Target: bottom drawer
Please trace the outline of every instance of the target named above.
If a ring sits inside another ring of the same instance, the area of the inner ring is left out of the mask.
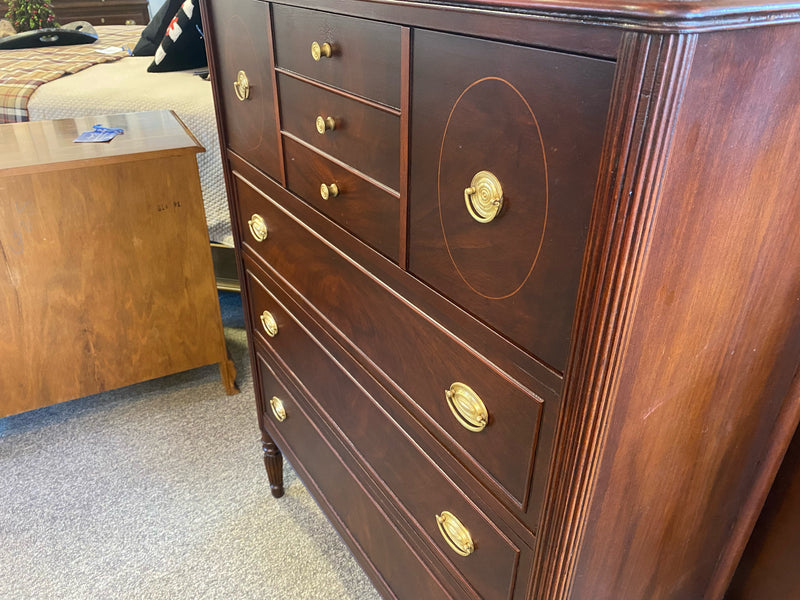
[[[363,565],[367,563],[367,570],[385,594],[387,589],[398,598],[423,598],[427,599],[452,598],[426,566],[425,562],[413,551],[382,510],[374,502],[315,425],[304,407],[279,380],[274,369],[263,355],[257,353],[259,405],[267,431],[290,461],[307,487]],[[281,404],[283,421],[277,418],[270,401],[274,396]]]

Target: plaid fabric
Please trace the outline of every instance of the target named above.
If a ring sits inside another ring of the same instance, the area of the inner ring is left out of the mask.
[[[27,107],[29,99],[38,86],[68,74],[75,73],[96,64],[115,61],[128,55],[128,51],[124,50],[104,55],[96,50],[112,47],[134,48],[145,26],[99,26],[95,28],[99,39],[91,44],[10,50],[0,50],[0,123],[29,121]]]

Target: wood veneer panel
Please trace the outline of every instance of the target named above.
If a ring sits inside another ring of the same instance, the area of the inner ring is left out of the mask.
[[[700,39],[675,127],[674,138],[637,292],[629,306],[629,324],[618,359],[615,385],[608,389],[608,416],[596,444],[601,448],[570,593],[572,598],[720,598],[755,517],[752,498],[764,494],[763,463],[776,448],[785,449],[793,429],[783,426],[798,398],[788,394],[800,354],[800,213],[797,208],[800,107],[797,103],[799,35],[794,27],[771,27],[744,32],[710,34]]]

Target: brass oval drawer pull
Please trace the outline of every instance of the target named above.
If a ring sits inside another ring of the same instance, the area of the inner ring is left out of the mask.
[[[503,204],[503,194],[501,184],[495,175],[488,171],[479,171],[473,178],[469,187],[465,189],[464,196],[467,209],[472,218],[481,223],[487,223],[493,220],[501,211]]]
[[[328,131],[333,131],[335,128],[335,120],[329,116],[324,118],[321,116],[317,116],[315,123],[316,129],[319,134],[324,134]]]
[[[234,82],[234,86],[237,98],[241,101],[246,101],[249,97],[249,82],[245,72],[246,71],[240,70],[237,75],[237,79]]]
[[[311,46],[311,50],[312,58],[316,61],[320,61],[322,57],[329,58],[332,56],[332,45],[326,42],[320,45],[317,41],[314,41]]]
[[[265,310],[260,316],[261,323],[266,333],[271,337],[275,337],[278,333],[278,327],[276,321],[274,317],[270,312]]]
[[[441,534],[447,543],[455,552],[461,556],[467,556],[472,553],[475,549],[473,541],[469,532],[463,525],[458,518],[448,511],[442,511],[441,515],[436,515],[436,520]]]
[[[261,242],[268,238],[268,228],[265,220],[261,215],[254,213],[248,221],[248,224],[251,234],[256,241]]]
[[[338,185],[335,183],[329,184],[322,183],[320,187],[320,194],[323,200],[327,200],[331,197],[337,197],[340,192]]]
[[[468,385],[455,381],[445,393],[448,405],[458,422],[467,429],[474,432],[480,432],[487,426],[489,419],[486,407],[481,399]]]
[[[270,406],[275,417],[280,423],[286,420],[287,416],[284,405],[280,399],[274,396],[270,400]]]

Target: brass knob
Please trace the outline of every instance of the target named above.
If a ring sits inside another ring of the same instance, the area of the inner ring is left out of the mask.
[[[266,333],[271,337],[275,337],[278,333],[278,327],[276,321],[274,317],[270,312],[265,310],[260,316],[261,323]]]
[[[467,209],[472,218],[481,223],[487,223],[493,220],[501,211],[503,203],[503,194],[501,184],[495,175],[488,171],[479,171],[473,178],[469,187],[465,189],[464,196]]]
[[[287,417],[287,415],[283,404],[281,400],[274,395],[270,400],[270,406],[275,417],[279,422],[283,422]]]
[[[254,213],[248,221],[248,226],[253,237],[256,241],[261,242],[268,238],[268,228],[265,220],[261,215]]]
[[[473,552],[475,548],[473,541],[469,532],[458,519],[451,513],[447,511],[442,511],[441,515],[436,515],[436,520],[441,534],[451,549],[461,556],[467,556]]]
[[[321,116],[317,116],[315,124],[316,126],[316,130],[321,134],[325,134],[327,130],[333,131],[335,127],[335,121],[331,116],[324,118]]]
[[[320,187],[320,194],[323,200],[327,200],[331,197],[336,197],[339,193],[339,189],[337,184],[333,183],[329,185],[323,183]]]
[[[245,72],[246,71],[240,70],[237,75],[237,79],[234,82],[234,86],[236,95],[240,101],[246,101],[249,97],[249,82]]]
[[[321,45],[318,42],[314,41],[311,46],[311,50],[312,58],[316,61],[320,61],[322,57],[330,58],[332,54],[332,46],[326,42]]]
[[[448,405],[457,420],[462,426],[471,431],[476,432],[482,431],[488,425],[488,412],[481,398],[468,385],[455,381],[445,393]]]

